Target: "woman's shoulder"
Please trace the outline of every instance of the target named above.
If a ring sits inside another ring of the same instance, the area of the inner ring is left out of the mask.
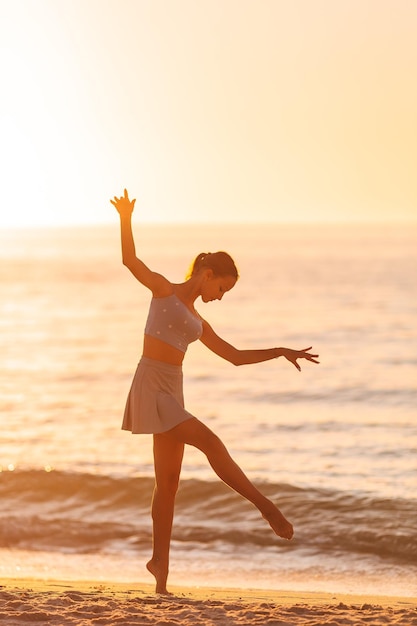
[[[152,291],[152,295],[154,299],[169,297],[175,293],[174,285],[163,276],[159,274],[160,279],[156,281],[154,287]]]

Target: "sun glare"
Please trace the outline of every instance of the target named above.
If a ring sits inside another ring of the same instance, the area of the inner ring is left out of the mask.
[[[167,3],[163,20],[157,3],[72,2],[5,0],[0,3],[1,76],[4,92],[0,105],[0,150],[2,181],[1,226],[100,223],[112,221],[107,199],[126,188],[139,199],[143,221],[162,222],[351,221],[416,220],[417,198],[414,180],[417,93],[414,80],[416,51],[414,30],[416,8],[401,3],[394,14],[386,2],[351,5],[348,1],[325,4],[317,10],[306,0],[300,3],[243,3],[238,22],[229,2],[203,9],[204,3]],[[233,47],[230,43],[230,25],[234,30]]]

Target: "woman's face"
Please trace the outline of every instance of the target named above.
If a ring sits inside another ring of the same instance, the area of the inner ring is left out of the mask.
[[[232,276],[215,276],[211,270],[207,270],[206,277],[202,284],[201,291],[201,297],[204,302],[209,302],[215,300],[221,300],[224,294],[232,289],[236,283],[236,278]]]

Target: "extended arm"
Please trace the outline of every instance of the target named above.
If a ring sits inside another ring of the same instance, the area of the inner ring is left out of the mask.
[[[147,267],[136,255],[135,245],[132,230],[131,218],[136,200],[130,200],[126,188],[123,195],[119,198],[115,196],[110,202],[114,205],[120,216],[122,259],[123,263],[141,283],[152,291],[154,296],[163,296],[172,294],[172,287],[168,280],[160,274],[154,272]]]
[[[207,322],[203,320],[203,333],[201,338],[201,342],[213,352],[236,366],[240,365],[251,364],[262,362],[283,356],[295,366],[301,372],[301,368],[296,360],[303,358],[314,363],[320,363],[316,360],[318,355],[308,353],[311,347],[301,350],[295,350],[282,347],[266,349],[258,349],[239,350],[218,336]]]

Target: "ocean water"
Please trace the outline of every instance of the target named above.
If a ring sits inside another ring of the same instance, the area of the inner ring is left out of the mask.
[[[320,365],[302,364],[301,374],[283,359],[237,368],[213,355],[199,342],[190,346],[184,365],[186,407],[219,434],[239,464],[295,525],[293,542],[278,540],[253,507],[218,481],[201,453],[187,447],[176,510],[171,557],[171,583],[285,589],[324,590],[417,595],[417,225],[156,226],[142,225],[139,217],[134,226],[138,254],[153,268],[180,283],[192,259],[201,251],[226,249],[235,257],[241,276],[235,288],[220,301],[196,306],[221,336],[238,347],[311,347],[320,354]],[[4,231],[0,234],[0,439],[0,576],[33,576],[152,582],[144,566],[151,549],[152,440],[149,436],[135,436],[119,430],[125,401],[139,356],[150,295],[120,263],[118,224],[103,227]]]

